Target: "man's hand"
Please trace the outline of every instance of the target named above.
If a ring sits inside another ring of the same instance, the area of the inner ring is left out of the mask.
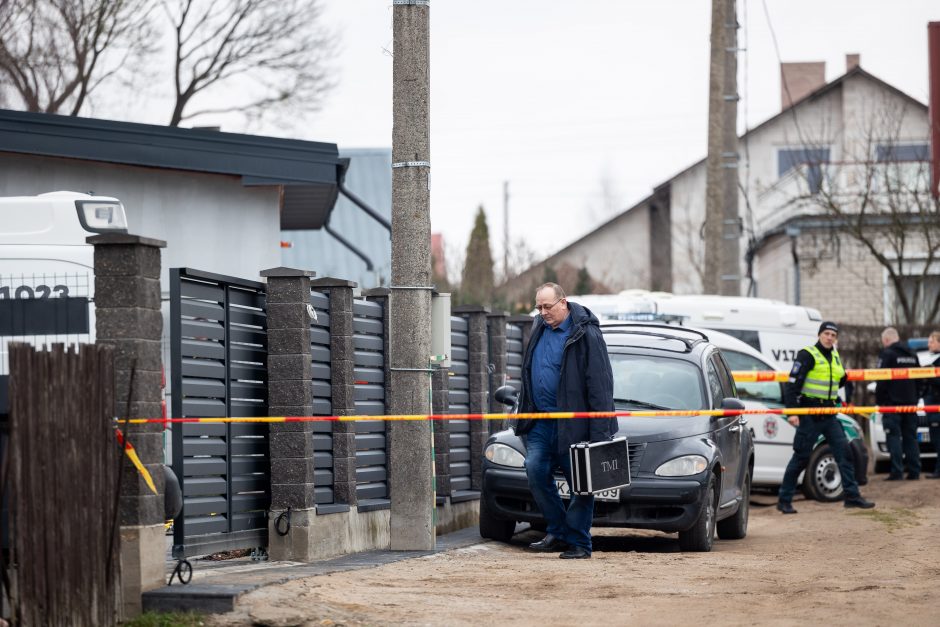
[[[793,415],[791,415],[787,417],[787,421],[793,426],[798,428],[800,420],[799,416]]]

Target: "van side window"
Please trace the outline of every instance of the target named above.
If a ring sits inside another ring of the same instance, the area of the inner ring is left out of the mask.
[[[782,382],[736,382],[737,391],[740,399],[757,401],[772,407],[784,407]],[[722,350],[722,355],[732,371],[758,371],[773,370],[774,368],[749,355],[732,350]]]

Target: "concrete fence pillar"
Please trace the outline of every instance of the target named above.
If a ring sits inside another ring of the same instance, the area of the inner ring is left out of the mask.
[[[353,291],[357,283],[336,278],[325,277],[312,280],[311,287],[327,292],[330,300],[330,344],[332,412],[336,416],[355,415],[355,365]],[[337,422],[332,424],[334,496],[336,502],[357,507],[356,478],[356,426],[354,422]]]
[[[487,319],[490,309],[480,306],[461,306],[454,308],[454,314],[465,318],[468,323],[468,368],[470,413],[487,413],[489,406],[489,377],[488,328]],[[483,421],[475,420],[470,422],[471,464],[471,489],[479,491],[482,487],[482,460],[483,448],[488,435],[488,425]]]
[[[314,272],[290,268],[278,267],[262,271],[261,276],[267,279],[268,369],[268,396],[269,414],[276,416],[309,416],[313,414],[312,359],[311,345],[310,282]],[[296,422],[292,423],[271,423],[270,428],[271,501],[269,523],[269,555],[276,560],[309,561],[313,559],[313,527],[315,520],[315,469],[313,443],[313,422]],[[282,514],[289,516],[290,526],[286,534],[280,535],[286,527],[283,518],[277,523]]]
[[[442,504],[446,495],[451,494],[450,473],[450,435],[446,421],[436,421],[432,423],[435,467],[435,482],[436,500],[438,505]],[[432,372],[432,414],[449,414],[449,370],[435,365]]]
[[[119,418],[160,417],[162,366],[161,338],[163,329],[160,282],[162,241],[129,234],[102,234],[89,237],[86,241],[94,246],[96,342],[114,347],[115,399],[114,415]],[[125,617],[129,618],[141,613],[141,593],[164,586],[165,545],[164,514],[163,424],[123,425],[125,434],[152,478],[158,492],[154,494],[132,463],[124,462],[120,499],[121,567]]]

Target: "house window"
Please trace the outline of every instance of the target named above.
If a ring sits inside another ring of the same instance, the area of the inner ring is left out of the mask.
[[[914,319],[909,321],[906,318],[895,288],[893,283],[891,291],[893,298],[893,306],[887,312],[890,317],[885,323],[892,324],[902,324],[906,322],[913,324],[932,324],[937,322],[936,314],[931,318],[932,309],[940,297],[940,274],[931,273],[923,276],[919,273],[901,277],[900,285],[909,303],[913,302],[916,295],[917,305],[914,312]]]
[[[876,147],[875,159],[879,162],[918,162],[929,161],[929,148],[927,143],[913,143],[895,144],[889,143],[887,144],[878,144]]]
[[[818,193],[821,189],[823,178],[823,165],[830,161],[830,148],[796,148],[794,149],[778,149],[778,176],[782,178],[790,171],[802,166],[806,166],[804,171],[808,187],[811,193]]]

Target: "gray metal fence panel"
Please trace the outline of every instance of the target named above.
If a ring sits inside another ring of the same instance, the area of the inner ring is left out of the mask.
[[[357,415],[384,415],[386,411],[385,386],[384,309],[381,303],[357,299],[353,303],[355,406]],[[359,506],[381,505],[388,500],[386,422],[382,420],[356,422],[356,493]]]
[[[466,319],[456,316],[451,318],[451,366],[448,387],[450,413],[466,414],[470,412],[469,387],[469,347],[468,324]],[[445,425],[449,433],[449,468],[452,493],[471,489],[470,423],[467,419],[448,420]]]
[[[330,303],[328,295],[312,289],[310,301],[316,315],[311,324],[313,415],[332,415],[331,355],[330,350]],[[313,422],[312,427],[313,435],[315,504],[320,505],[334,504],[334,487],[332,422]]]
[[[523,349],[523,331],[521,327],[515,324],[509,323],[506,328],[506,345],[507,349],[506,372],[506,383],[514,387],[517,391],[521,391],[522,377]]]
[[[173,379],[173,417],[247,417],[267,415],[267,343],[264,284],[188,269],[170,269],[171,372]],[[183,423],[173,430],[173,467],[183,488],[183,510],[174,523],[174,554],[180,557],[267,545],[267,511],[270,501],[270,468],[267,424],[221,424]]]

